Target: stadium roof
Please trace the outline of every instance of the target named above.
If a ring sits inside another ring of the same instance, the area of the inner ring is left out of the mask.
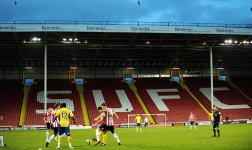
[[[251,25],[205,24],[189,23],[156,23],[122,22],[64,22],[37,21],[27,22],[1,22],[0,27],[0,67],[7,67],[43,66],[44,50],[44,45],[47,44],[48,48],[48,66],[71,66],[94,67],[123,67],[146,68],[170,68],[174,67],[187,68],[209,68],[209,47],[213,47],[214,63],[214,67],[237,68],[252,68],[252,30]],[[118,31],[110,30],[114,29]]]

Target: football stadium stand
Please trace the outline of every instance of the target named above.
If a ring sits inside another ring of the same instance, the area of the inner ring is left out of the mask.
[[[252,102],[242,95],[241,93],[224,81],[220,81],[216,79],[214,81],[214,106],[217,106],[222,113],[223,115],[223,119],[233,120],[244,119],[250,119],[252,116]],[[184,78],[185,82],[189,87],[192,92],[209,110],[211,110],[210,93],[210,79],[201,77],[203,78],[196,77],[198,78]]]
[[[137,79],[136,85],[138,89],[138,91],[143,100],[149,109],[151,113],[159,114],[164,113],[167,115],[167,122],[184,122],[188,121],[188,117],[190,113],[191,112],[192,112],[196,115],[197,119],[197,120],[204,121],[208,120],[208,116],[207,114],[190,95],[182,88],[180,86],[178,83],[169,81],[169,79],[165,78],[159,78],[155,79],[147,78]]]
[[[207,121],[209,117],[207,113],[188,92],[177,83],[169,80],[168,78],[141,78],[136,80],[135,84],[137,88],[137,91],[150,113],[155,114],[166,114],[167,118],[166,122],[187,122],[188,120],[189,113],[192,112],[196,115],[198,121]],[[115,120],[115,124],[126,124],[128,121],[128,114],[143,114],[145,113],[133,91],[129,87],[129,85],[120,79],[90,79],[85,80],[83,93],[85,98],[86,107],[88,112],[90,121],[92,125],[95,123],[94,118],[99,115],[97,111],[97,106],[104,102],[116,111],[120,118]],[[244,119],[250,119],[252,115],[252,102],[242,95],[238,90],[231,86],[227,82],[214,79],[214,105],[217,106],[223,115],[223,119],[235,120]],[[23,89],[24,85],[20,81],[6,80],[4,81],[0,81],[1,97],[0,116],[1,117],[0,126],[18,126],[22,107],[23,93]],[[68,80],[48,80],[48,106],[52,107],[54,102],[66,102],[68,107],[73,110],[76,117],[78,125],[85,125],[81,104],[78,91],[76,89],[76,85]],[[32,85],[29,95],[24,123],[24,125],[43,125],[43,80],[36,80],[34,85]],[[197,99],[210,111],[211,109],[210,94],[209,90],[210,84],[209,78],[198,77],[196,78],[184,78],[185,83]],[[249,83],[243,82],[241,78],[236,78],[232,80],[245,92],[244,88],[248,87]],[[129,122],[134,122],[134,117],[133,116]],[[153,117],[155,121],[158,122],[158,118]]]
[[[226,24],[170,22],[98,21],[16,20],[2,20],[0,24],[0,120],[0,126],[25,126],[44,125],[43,119],[44,111],[44,79],[48,79],[48,102],[47,106],[52,107],[54,103],[66,103],[68,108],[72,110],[76,117],[78,125],[91,125],[95,123],[94,117],[98,116],[97,107],[104,102],[118,113],[119,119],[115,120],[115,124],[128,123],[128,116],[135,114],[166,114],[166,122],[187,122],[190,112],[194,113],[198,121],[208,121],[211,107],[210,96],[210,79],[204,77],[209,75],[209,66],[213,66],[213,75],[225,74],[224,78],[231,76],[232,82],[214,80],[214,105],[220,108],[224,119],[227,117],[231,120],[252,118],[251,84],[252,66],[251,59],[252,53],[251,24]],[[27,81],[25,85],[21,84],[24,79],[34,80],[34,84],[29,86]],[[158,117],[149,116],[150,123],[158,123]],[[135,82],[128,84],[121,80],[133,77]],[[73,79],[84,79],[85,83],[74,84]],[[181,82],[177,83],[169,79],[170,76],[180,80]],[[232,77],[236,75],[241,76],[245,75],[249,78]],[[134,116],[130,122],[134,122]],[[213,57],[213,61],[208,60]],[[183,79],[178,77],[188,77]]]

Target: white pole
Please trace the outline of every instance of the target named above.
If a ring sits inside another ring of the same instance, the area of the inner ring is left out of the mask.
[[[46,113],[47,109],[47,46],[45,43],[44,54],[44,110]]]
[[[211,84],[211,109],[213,109],[213,62],[212,51],[212,47],[210,47],[210,78],[211,82],[210,80]]]

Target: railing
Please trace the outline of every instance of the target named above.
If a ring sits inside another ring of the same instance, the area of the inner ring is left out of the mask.
[[[209,23],[193,23],[175,22],[145,22],[127,21],[72,21],[54,20],[17,20],[13,21],[5,20],[0,20],[0,24],[43,24],[60,24],[79,25],[122,25],[141,26],[185,26],[204,27],[216,27],[235,28],[252,28],[252,24],[227,24]]]

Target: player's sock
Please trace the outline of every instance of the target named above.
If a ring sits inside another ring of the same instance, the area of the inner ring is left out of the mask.
[[[101,143],[106,144],[107,134],[105,133],[103,133],[103,142]]]
[[[113,133],[113,135],[117,142],[120,143],[120,140],[117,134],[115,133]]]
[[[142,131],[141,126],[139,129],[141,133]]]
[[[49,138],[49,131],[46,131],[46,142],[48,142]]]
[[[4,143],[3,136],[0,136],[0,146],[4,146]]]
[[[220,132],[218,128],[217,130],[218,134],[218,136],[220,136]]]
[[[216,130],[214,129],[213,128],[214,136],[216,136]]]
[[[104,132],[102,131],[100,131],[100,140],[103,140]]]
[[[136,127],[136,132],[138,132],[138,127]]]
[[[97,141],[100,141],[100,133],[99,129],[96,129],[96,137]],[[102,132],[101,133],[102,135]]]
[[[195,130],[196,129],[196,125],[194,125]]]
[[[59,136],[58,134],[58,144],[57,148],[60,148],[61,138],[60,134]]]
[[[71,142],[71,136],[67,136],[67,141],[69,145],[69,147],[72,147]]]
[[[48,141],[49,144],[55,137],[54,133],[53,135],[51,135]]]

